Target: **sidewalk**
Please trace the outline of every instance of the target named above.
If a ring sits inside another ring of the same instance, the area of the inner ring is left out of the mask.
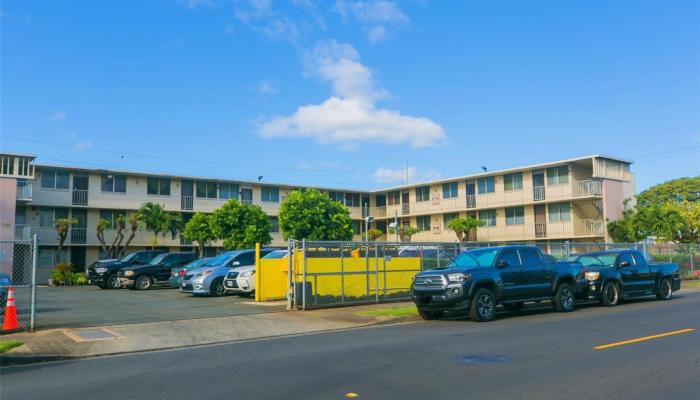
[[[30,333],[20,333],[1,336],[2,341],[16,340],[25,344],[0,355],[0,365],[4,366],[45,361],[169,349],[183,347],[311,333],[347,329],[382,324],[418,320],[417,315],[401,316],[363,316],[355,314],[367,310],[408,307],[413,303],[384,304],[306,311],[290,311],[250,315],[183,320],[177,321],[114,325],[75,329],[55,329]]]

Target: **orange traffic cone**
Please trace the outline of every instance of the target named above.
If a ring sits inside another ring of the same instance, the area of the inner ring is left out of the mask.
[[[6,303],[4,318],[2,326],[2,331],[13,331],[19,329],[18,322],[16,312],[16,307],[13,287],[8,287],[7,305]]]

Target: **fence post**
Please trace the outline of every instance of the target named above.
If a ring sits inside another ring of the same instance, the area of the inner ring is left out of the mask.
[[[294,255],[293,248],[292,244],[294,239],[289,239],[287,248],[288,252],[287,256],[288,258],[288,272],[287,276],[288,280],[287,305],[286,309],[291,311],[292,307],[292,298],[294,291],[294,287],[292,279],[292,263]]]
[[[306,241],[305,237],[302,241],[302,298],[302,310],[306,310],[306,260],[307,256]]]
[[[341,241],[340,246],[340,260],[341,266],[340,264],[341,280],[341,303],[344,304],[344,245]]]
[[[687,246],[689,247],[688,248],[690,260],[691,274],[691,279],[695,280],[694,261],[694,256],[693,245],[691,244]]]
[[[376,303],[379,303],[379,287],[378,285],[379,281],[378,272],[378,245],[379,244],[375,243],[375,297]],[[368,249],[369,251],[369,246]]]
[[[30,313],[30,331],[35,331],[36,306],[36,275],[38,264],[38,235],[34,233],[32,240],[32,267],[31,290]]]

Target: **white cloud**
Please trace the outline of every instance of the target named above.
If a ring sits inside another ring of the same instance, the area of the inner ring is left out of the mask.
[[[261,81],[257,88],[258,94],[265,95],[271,94],[275,94],[279,92],[279,89],[276,84],[272,80],[268,79]]]
[[[49,120],[52,121],[61,121],[65,119],[67,115],[68,114],[64,111],[56,111],[49,116]]]
[[[395,110],[379,108],[374,102],[386,96],[386,92],[378,89],[372,73],[368,68],[359,62],[359,57],[355,49],[350,45],[333,41],[319,45],[306,57],[307,73],[330,82],[333,88],[333,95],[320,104],[300,106],[294,114],[287,116],[276,116],[263,121],[259,127],[259,134],[264,138],[287,137],[311,138],[322,144],[338,144],[342,150],[355,150],[359,142],[384,143],[394,144],[407,143],[416,148],[430,146],[446,138],[441,126],[426,118],[404,115]]]
[[[380,183],[413,183],[429,181],[438,179],[442,176],[438,172],[431,169],[419,172],[414,166],[408,166],[407,168],[395,169],[384,167],[377,168],[374,173],[374,179]]]
[[[402,11],[395,1],[355,1],[337,0],[335,6],[335,10],[344,19],[353,19],[363,25],[363,30],[371,43],[377,43],[385,40],[390,37],[387,26],[396,26],[409,24],[410,20]]]

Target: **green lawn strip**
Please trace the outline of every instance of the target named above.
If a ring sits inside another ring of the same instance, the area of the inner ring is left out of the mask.
[[[685,280],[681,282],[681,288],[685,289],[692,288],[700,288],[700,279],[697,279],[693,280]]]
[[[412,306],[383,308],[357,312],[353,314],[360,316],[383,317],[403,317],[417,314],[415,306],[411,305]]]
[[[14,348],[20,346],[24,343],[17,341],[13,340],[9,340],[9,341],[0,342],[0,353],[5,353]]]

